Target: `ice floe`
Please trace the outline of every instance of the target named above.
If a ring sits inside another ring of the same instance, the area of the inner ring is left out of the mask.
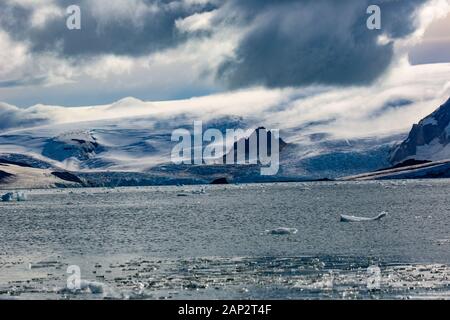
[[[2,195],[1,200],[2,198],[2,202],[9,202],[13,201],[13,198],[14,194],[12,193],[9,193]]]
[[[203,188],[199,189],[201,190],[196,190],[192,191],[192,194],[206,194],[206,190]]]
[[[380,220],[388,215],[388,213],[387,212],[383,212],[378,215],[378,216],[370,218],[366,217],[359,217],[355,216],[341,215],[340,217],[340,221],[343,222],[365,222],[376,221]]]
[[[302,299],[321,298],[330,299],[392,299],[415,298],[450,299],[450,266],[445,264],[418,264],[382,263],[379,287],[375,291],[367,286],[372,274],[366,266],[378,263],[362,258],[335,256],[314,257],[281,257],[211,257],[175,259],[136,257],[130,260],[114,260],[102,261],[102,267],[113,271],[100,282],[82,280],[78,290],[71,290],[66,287],[58,289],[68,279],[64,268],[57,270],[53,267],[55,261],[50,260],[32,263],[41,266],[48,265],[50,268],[36,270],[28,277],[15,278],[14,281],[0,282],[0,299],[134,299],[221,299],[272,298],[279,297],[280,292],[289,292],[290,297]],[[6,271],[14,266],[14,273],[23,267],[23,260],[12,260],[0,264]],[[91,261],[86,267],[90,270],[97,269],[98,262]],[[66,265],[65,260],[56,262]]]
[[[27,200],[27,196],[25,193],[21,192],[9,192],[11,193],[7,193],[1,196],[1,200],[2,202],[6,202],[19,201],[17,202],[25,201]]]
[[[81,280],[78,288],[72,289],[66,287],[58,291],[58,293],[63,294],[75,294],[90,293],[95,295],[98,294],[105,294],[109,292],[110,291],[105,284],[98,282],[85,280]]]

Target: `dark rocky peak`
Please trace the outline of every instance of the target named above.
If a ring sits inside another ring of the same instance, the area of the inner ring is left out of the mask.
[[[450,140],[450,98],[449,100],[432,113],[417,124],[414,124],[412,129],[407,138],[404,142],[395,148],[391,156],[391,162],[394,164],[410,159],[414,159],[417,154],[418,147],[430,145],[430,143],[439,144],[440,149],[448,147]],[[431,153],[428,159],[420,159],[423,160],[432,160],[433,156]],[[435,151],[439,149],[435,146],[432,151]]]

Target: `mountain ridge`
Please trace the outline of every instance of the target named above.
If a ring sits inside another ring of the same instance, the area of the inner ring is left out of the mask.
[[[171,162],[171,151],[175,144],[171,139],[171,132],[179,128],[190,130],[188,118],[175,116],[158,119],[151,117],[84,122],[24,129],[0,135],[0,159],[4,159],[3,163],[13,165],[22,164],[22,168],[10,173],[18,177],[27,171],[25,167],[31,167],[29,176],[35,175],[38,168],[44,176],[51,176],[50,182],[43,185],[63,185],[80,186],[124,186],[173,184],[199,184],[210,183],[216,179],[225,178],[231,183],[291,181],[308,181],[324,179],[338,179],[378,171],[405,166],[423,161],[435,161],[436,153],[428,145],[434,141],[439,142],[440,157],[450,152],[450,100],[415,125],[406,139],[407,133],[377,138],[338,139],[321,131],[311,131],[310,127],[288,131],[281,128],[279,140],[280,150],[280,171],[274,176],[264,177],[260,175],[261,164],[229,165],[176,165]],[[228,129],[239,129],[247,133],[253,127],[250,135],[238,138],[220,158],[230,154],[236,160],[237,143],[243,143],[247,159],[251,134],[265,133],[270,142],[271,130],[260,124],[266,122],[249,117],[218,116],[204,122],[204,128],[215,128],[224,133]],[[131,104],[132,100],[128,99],[120,103]],[[420,159],[416,159],[417,154],[421,155]],[[55,178],[63,181],[55,182]]]
[[[448,146],[450,143],[450,97],[445,103],[432,113],[423,119],[418,124],[414,124],[406,140],[401,143],[392,153],[390,160],[393,164],[396,164],[409,159],[434,161],[443,160],[450,157],[450,149]]]

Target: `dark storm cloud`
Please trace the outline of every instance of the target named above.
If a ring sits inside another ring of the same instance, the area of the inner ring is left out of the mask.
[[[66,28],[66,16],[51,17],[40,27],[32,27],[33,9],[10,1],[0,0],[0,29],[6,31],[13,40],[29,44],[30,54],[49,52],[71,62],[91,61],[105,54],[111,54],[136,57],[174,47],[198,35],[179,31],[175,22],[198,13],[208,12],[217,9],[214,24],[216,31],[238,26],[243,35],[236,48],[235,55],[222,63],[217,71],[217,78],[233,89],[255,85],[274,87],[297,86],[313,84],[352,85],[367,84],[378,78],[388,67],[392,61],[394,52],[393,43],[381,44],[377,42],[379,35],[384,34],[394,39],[403,37],[414,31],[413,14],[426,0],[217,0],[204,1],[144,0],[123,1],[87,0],[54,0],[64,13],[68,5],[78,4],[82,11],[82,30],[70,31]],[[380,5],[382,12],[382,30],[368,30],[366,26],[366,8],[372,4]],[[122,11],[116,12],[108,19],[108,13],[115,3],[125,4]],[[1,86],[14,86],[16,82],[6,81]],[[97,6],[100,2],[104,4],[104,12]],[[132,3],[141,5],[132,8]],[[200,34],[207,37],[208,33]],[[17,86],[22,82],[17,80]]]
[[[46,77],[39,77],[35,78],[26,78],[16,79],[12,80],[0,81],[0,88],[6,88],[24,86],[28,86],[45,84],[47,79]]]
[[[114,12],[112,16],[108,18],[110,3],[104,0],[104,13],[100,4],[90,0],[79,1],[67,0],[55,1],[64,13],[69,5],[75,4],[80,6],[82,18],[81,30],[68,30],[66,26],[66,17],[53,17],[41,28],[32,27],[30,21],[32,14],[32,8],[25,8],[17,4],[3,4],[0,13],[0,27],[5,30],[16,40],[30,42],[32,52],[41,52],[46,51],[55,52],[65,57],[93,56],[103,54],[111,54],[133,56],[142,55],[172,47],[186,40],[187,36],[179,32],[176,28],[175,21],[192,15],[196,13],[206,12],[215,9],[214,1],[188,3],[181,1],[157,0],[142,0],[133,2],[141,4],[135,11],[130,13],[127,1],[123,1],[123,12]]]
[[[234,57],[224,62],[218,70],[218,78],[225,81],[232,89],[253,85],[264,85],[270,87],[298,86],[312,84],[351,85],[367,84],[379,77],[389,66],[393,58],[393,44],[378,44],[378,36],[384,34],[394,39],[406,36],[414,31],[413,14],[426,0],[254,0],[230,0],[221,14],[236,17],[246,27],[250,25],[250,29],[239,44]],[[382,13],[382,29],[373,31],[367,28],[366,23],[368,16],[366,10],[372,4],[380,5]]]

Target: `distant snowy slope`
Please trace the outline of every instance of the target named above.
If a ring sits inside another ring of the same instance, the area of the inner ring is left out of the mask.
[[[68,173],[46,169],[31,168],[22,166],[0,163],[0,190],[25,189],[34,189],[39,188],[43,189],[47,188],[64,187],[79,187],[83,186],[83,182],[73,175]]]

